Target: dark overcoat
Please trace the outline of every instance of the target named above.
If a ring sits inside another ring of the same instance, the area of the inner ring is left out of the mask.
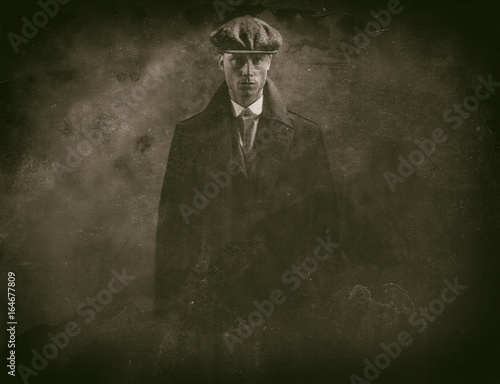
[[[293,263],[299,263],[317,247],[317,237],[338,239],[338,211],[335,190],[321,128],[317,124],[286,109],[275,85],[268,79],[264,89],[264,103],[252,152],[244,157],[238,147],[237,132],[240,120],[234,116],[226,82],[221,85],[205,109],[200,113],[178,124],[172,140],[159,208],[156,256],[156,291],[155,308],[158,313],[179,309],[195,314],[198,308],[224,308],[235,313],[272,290],[283,286],[282,275]]]

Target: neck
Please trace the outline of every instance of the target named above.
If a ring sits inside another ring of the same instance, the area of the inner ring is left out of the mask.
[[[230,89],[229,88],[229,93],[232,100],[240,105],[245,108],[249,107],[251,105],[260,98],[263,94],[263,89],[260,90],[257,94],[251,95],[247,97],[243,97],[237,94]]]

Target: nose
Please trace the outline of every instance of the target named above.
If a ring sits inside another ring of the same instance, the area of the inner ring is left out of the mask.
[[[251,60],[247,60],[247,61],[243,67],[242,66],[241,72],[243,76],[247,76],[249,77],[254,75],[253,72],[255,68]]]

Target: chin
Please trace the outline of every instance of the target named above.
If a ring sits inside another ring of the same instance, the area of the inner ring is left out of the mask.
[[[240,91],[238,92],[241,97],[246,98],[247,98],[257,93],[254,91]]]

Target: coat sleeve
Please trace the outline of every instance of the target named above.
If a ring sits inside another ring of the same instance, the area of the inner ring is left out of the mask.
[[[316,167],[315,171],[311,173],[314,177],[313,182],[316,186],[315,190],[316,194],[314,207],[315,211],[314,217],[319,220],[318,224],[320,231],[324,229],[323,234],[318,234],[318,236],[330,236],[332,242],[340,243],[339,216],[339,209],[337,195],[329,160],[323,135],[322,129],[318,128],[317,138],[314,151],[317,156],[317,160],[311,163]]]
[[[189,269],[196,251],[198,240],[196,236],[196,211],[192,205],[192,191],[195,181],[195,169],[188,138],[182,131],[183,127],[178,125],[175,130],[168,157],[166,172],[164,178],[159,206],[157,233],[156,237],[155,268],[156,287],[155,298],[155,312],[160,313],[182,304],[181,289],[187,277]]]
[[[284,261],[282,268],[297,262],[302,262],[305,257],[312,254],[318,243],[318,238],[338,244],[340,240],[339,229],[339,211],[336,191],[321,127],[301,118],[295,117],[294,125],[295,131],[290,153],[274,193],[274,199],[277,209],[273,206],[273,213],[265,222],[266,226],[261,226],[265,238],[269,239],[268,243],[274,254],[281,255],[277,258]]]
[[[318,125],[309,134],[308,140],[306,140],[308,148],[306,159],[306,169],[305,182],[307,186],[307,196],[302,203],[306,208],[307,216],[306,220],[307,224],[302,226],[303,237],[307,239],[306,244],[310,245],[310,249],[303,249],[307,254],[311,254],[317,246],[319,239],[328,243],[334,243],[340,247],[339,209],[336,189],[322,130]],[[336,257],[336,262],[342,261]]]

